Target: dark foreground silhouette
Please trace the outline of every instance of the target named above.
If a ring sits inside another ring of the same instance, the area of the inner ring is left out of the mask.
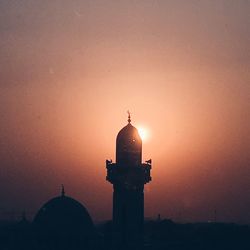
[[[158,221],[144,221],[144,185],[151,181],[151,177],[152,159],[142,163],[142,141],[137,130],[131,123],[131,117],[129,112],[127,125],[120,130],[116,139],[116,164],[110,160],[106,160],[106,165],[107,173],[106,180],[110,182],[113,186],[113,212],[112,221],[96,225],[95,226],[86,208],[81,203],[65,194],[64,186],[62,185],[61,195],[53,198],[46,202],[38,211],[32,223],[28,222],[24,216],[20,222],[4,223],[0,226],[0,249],[11,250],[84,250],[181,250],[189,249],[196,250],[228,250],[232,249],[237,250],[250,250],[250,228],[246,225],[242,225],[219,223],[201,223],[179,224],[169,220],[161,220],[159,215]]]
[[[250,250],[250,225],[245,225],[218,223],[195,223],[181,224],[175,223],[170,220],[162,220],[160,221],[147,221],[144,225],[144,245],[142,249],[149,250],[162,250],[166,249],[177,250],[181,249],[206,250],[228,249],[241,250]],[[70,250],[83,249],[97,249],[104,250],[113,249],[113,235],[112,222],[107,222],[96,225],[92,233],[87,233],[88,238],[86,241],[86,235],[81,236],[77,235],[76,242],[70,232],[75,230],[65,229],[65,233],[62,237],[55,232],[50,231],[50,236],[46,235],[50,240],[47,245],[38,237],[36,227],[24,218],[18,222],[1,222],[0,227],[0,249],[17,249],[36,250],[44,249],[48,250],[52,249],[57,250],[65,249]],[[82,241],[78,239],[82,237]],[[51,245],[51,240],[54,244]],[[121,246],[121,248],[126,249]]]

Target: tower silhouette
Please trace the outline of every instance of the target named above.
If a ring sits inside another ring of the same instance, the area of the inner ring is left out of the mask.
[[[106,160],[107,175],[106,179],[113,185],[113,232],[114,244],[116,248],[118,247],[124,249],[128,248],[131,249],[140,249],[143,244],[144,205],[144,184],[145,184],[151,181],[150,171],[151,169],[151,159],[145,163],[142,163],[142,141],[136,128],[131,125],[130,113],[128,116],[128,124],[123,128],[119,132],[116,139],[116,163],[112,163],[112,161]]]

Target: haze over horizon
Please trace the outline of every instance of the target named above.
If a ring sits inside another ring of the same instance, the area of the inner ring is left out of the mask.
[[[46,201],[60,194],[60,184],[65,184],[66,194],[82,202],[95,220],[111,219],[112,207],[112,187],[106,180],[105,159],[115,159],[115,138],[120,129],[127,124],[127,109],[132,112],[132,124],[137,127],[147,127],[151,137],[143,143],[143,160],[153,159],[152,182],[145,186],[145,217],[155,218],[160,213],[163,217],[183,221],[212,221],[217,210],[217,221],[250,223],[250,142],[249,138],[250,50],[250,0],[200,1],[196,0],[184,1],[153,0],[135,1],[108,0],[62,1],[2,0],[0,4],[0,148],[0,218],[7,218],[10,211],[20,215],[24,209],[30,219]]]

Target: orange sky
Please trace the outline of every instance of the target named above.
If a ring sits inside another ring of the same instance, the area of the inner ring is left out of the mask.
[[[106,180],[105,159],[115,157],[115,141],[117,133],[126,123],[126,110],[131,110],[133,126],[146,126],[152,135],[143,145],[143,160],[153,158],[152,182],[145,187],[145,217],[156,217],[159,212],[164,217],[185,221],[212,221],[215,208],[218,214],[218,220],[250,223],[249,105],[250,59],[250,1],[201,1],[163,1],[157,0],[131,1],[45,1],[14,1],[0,2],[0,73],[1,77],[0,88],[0,217],[4,217],[7,211],[21,212],[27,210],[31,217],[43,203],[59,193],[61,182],[65,185],[66,193],[84,203],[93,218],[99,220],[111,218],[112,200],[112,187]]]

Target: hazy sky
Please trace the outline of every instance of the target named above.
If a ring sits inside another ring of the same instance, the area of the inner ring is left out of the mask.
[[[9,211],[18,216],[25,209],[31,218],[44,202],[59,194],[61,182],[65,185],[66,193],[84,204],[95,220],[110,219],[112,212],[112,185],[106,181],[105,159],[115,157],[115,141],[117,133],[126,123],[126,110],[131,110],[133,125],[146,127],[151,135],[143,145],[143,160],[153,158],[152,182],[145,187],[145,217],[156,217],[159,212],[164,217],[186,221],[213,221],[215,208],[218,220],[250,223],[250,130],[250,0],[182,0],[113,0],[65,1],[1,0],[0,5],[0,213],[0,218],[10,216]]]

